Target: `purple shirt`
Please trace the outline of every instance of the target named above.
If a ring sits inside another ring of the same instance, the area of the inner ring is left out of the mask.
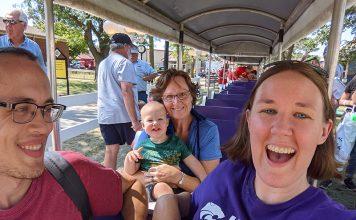
[[[333,201],[320,189],[311,186],[303,192],[289,201],[278,204],[270,205],[266,204],[257,197],[254,187],[255,171],[251,166],[246,166],[239,162],[234,163],[228,159],[222,163],[197,187],[192,196],[190,210],[190,219],[209,219],[244,220],[250,219],[257,220],[257,219],[266,220],[270,219],[277,220],[297,220],[318,219],[329,220],[327,219],[347,220],[356,219],[356,210],[348,210],[343,206]]]

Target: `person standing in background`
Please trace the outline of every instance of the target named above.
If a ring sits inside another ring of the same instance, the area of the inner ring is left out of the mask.
[[[155,77],[157,77],[158,73],[154,73],[155,70],[146,62],[142,60],[138,59],[138,48],[134,45],[131,49],[131,62],[133,63],[135,70],[136,74],[138,95],[138,99],[143,101],[147,104],[147,83],[148,81],[152,81]]]
[[[110,47],[111,54],[99,64],[98,73],[98,121],[102,135],[104,139],[106,147],[104,159],[104,166],[116,169],[117,161],[117,156],[119,152],[120,145],[131,144],[134,138],[136,131],[141,130],[141,124],[139,120],[138,101],[136,84],[137,84],[134,67],[129,59],[131,47],[133,46],[131,39],[128,35],[121,33],[117,33],[112,36]]]
[[[356,191],[356,185],[353,180],[353,177],[355,173],[356,169],[356,141],[350,154],[348,165],[346,169],[344,182],[346,187],[352,191]],[[347,84],[344,92],[341,97],[339,101],[339,105],[347,106],[351,107],[356,105],[356,76],[354,76],[352,80]],[[354,141],[356,137],[356,136],[355,132],[354,135]]]
[[[40,47],[37,43],[27,37],[24,33],[27,27],[28,23],[27,15],[23,11],[15,9],[5,14],[5,17],[3,18],[3,22],[5,25],[6,31],[6,35],[0,36],[0,48],[11,47],[22,48],[27,50],[33,54],[37,59],[37,61],[40,65],[42,70],[47,73],[46,68]]]

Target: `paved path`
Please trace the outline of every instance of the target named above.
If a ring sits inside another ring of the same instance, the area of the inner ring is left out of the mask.
[[[94,119],[97,119],[97,108],[96,104],[97,103],[83,106],[72,106],[67,108],[64,112],[61,118],[60,123],[61,130],[86,122],[90,121]]]

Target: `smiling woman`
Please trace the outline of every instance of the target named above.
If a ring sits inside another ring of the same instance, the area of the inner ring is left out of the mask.
[[[220,164],[193,193],[162,197],[157,203],[154,218],[180,219],[178,208],[167,210],[162,207],[179,207],[182,216],[189,216],[189,219],[211,219],[214,215],[218,219],[340,219],[356,219],[356,211],[348,211],[341,205],[328,198],[322,190],[309,185],[307,178],[311,177],[317,179],[329,178],[335,174],[337,165],[334,158],[334,137],[332,132],[334,115],[332,107],[327,95],[327,86],[326,79],[313,67],[306,63],[293,61],[285,61],[274,64],[260,76],[245,107],[238,131],[232,140],[225,148],[229,159]]]
[[[168,135],[176,135],[186,144],[192,153],[201,163],[207,173],[210,173],[218,164],[221,157],[220,144],[218,131],[216,125],[199,114],[192,108],[197,99],[197,89],[195,84],[193,84],[188,73],[174,69],[170,69],[163,72],[157,80],[156,87],[151,92],[154,100],[161,102],[165,107],[170,119],[170,125],[168,128]],[[154,172],[149,172],[149,176],[153,176],[157,182],[163,182],[176,185],[183,190],[191,192],[199,185],[200,181],[184,163],[180,163],[180,169],[166,164],[155,167]],[[141,142],[148,138],[147,134],[143,132],[135,144],[135,148],[139,147]]]

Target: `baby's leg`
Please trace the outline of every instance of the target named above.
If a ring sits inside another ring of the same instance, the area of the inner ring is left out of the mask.
[[[152,194],[155,200],[156,200],[161,196],[170,194],[174,194],[174,193],[172,189],[168,184],[163,182],[158,182],[160,183],[156,183],[153,190]]]

